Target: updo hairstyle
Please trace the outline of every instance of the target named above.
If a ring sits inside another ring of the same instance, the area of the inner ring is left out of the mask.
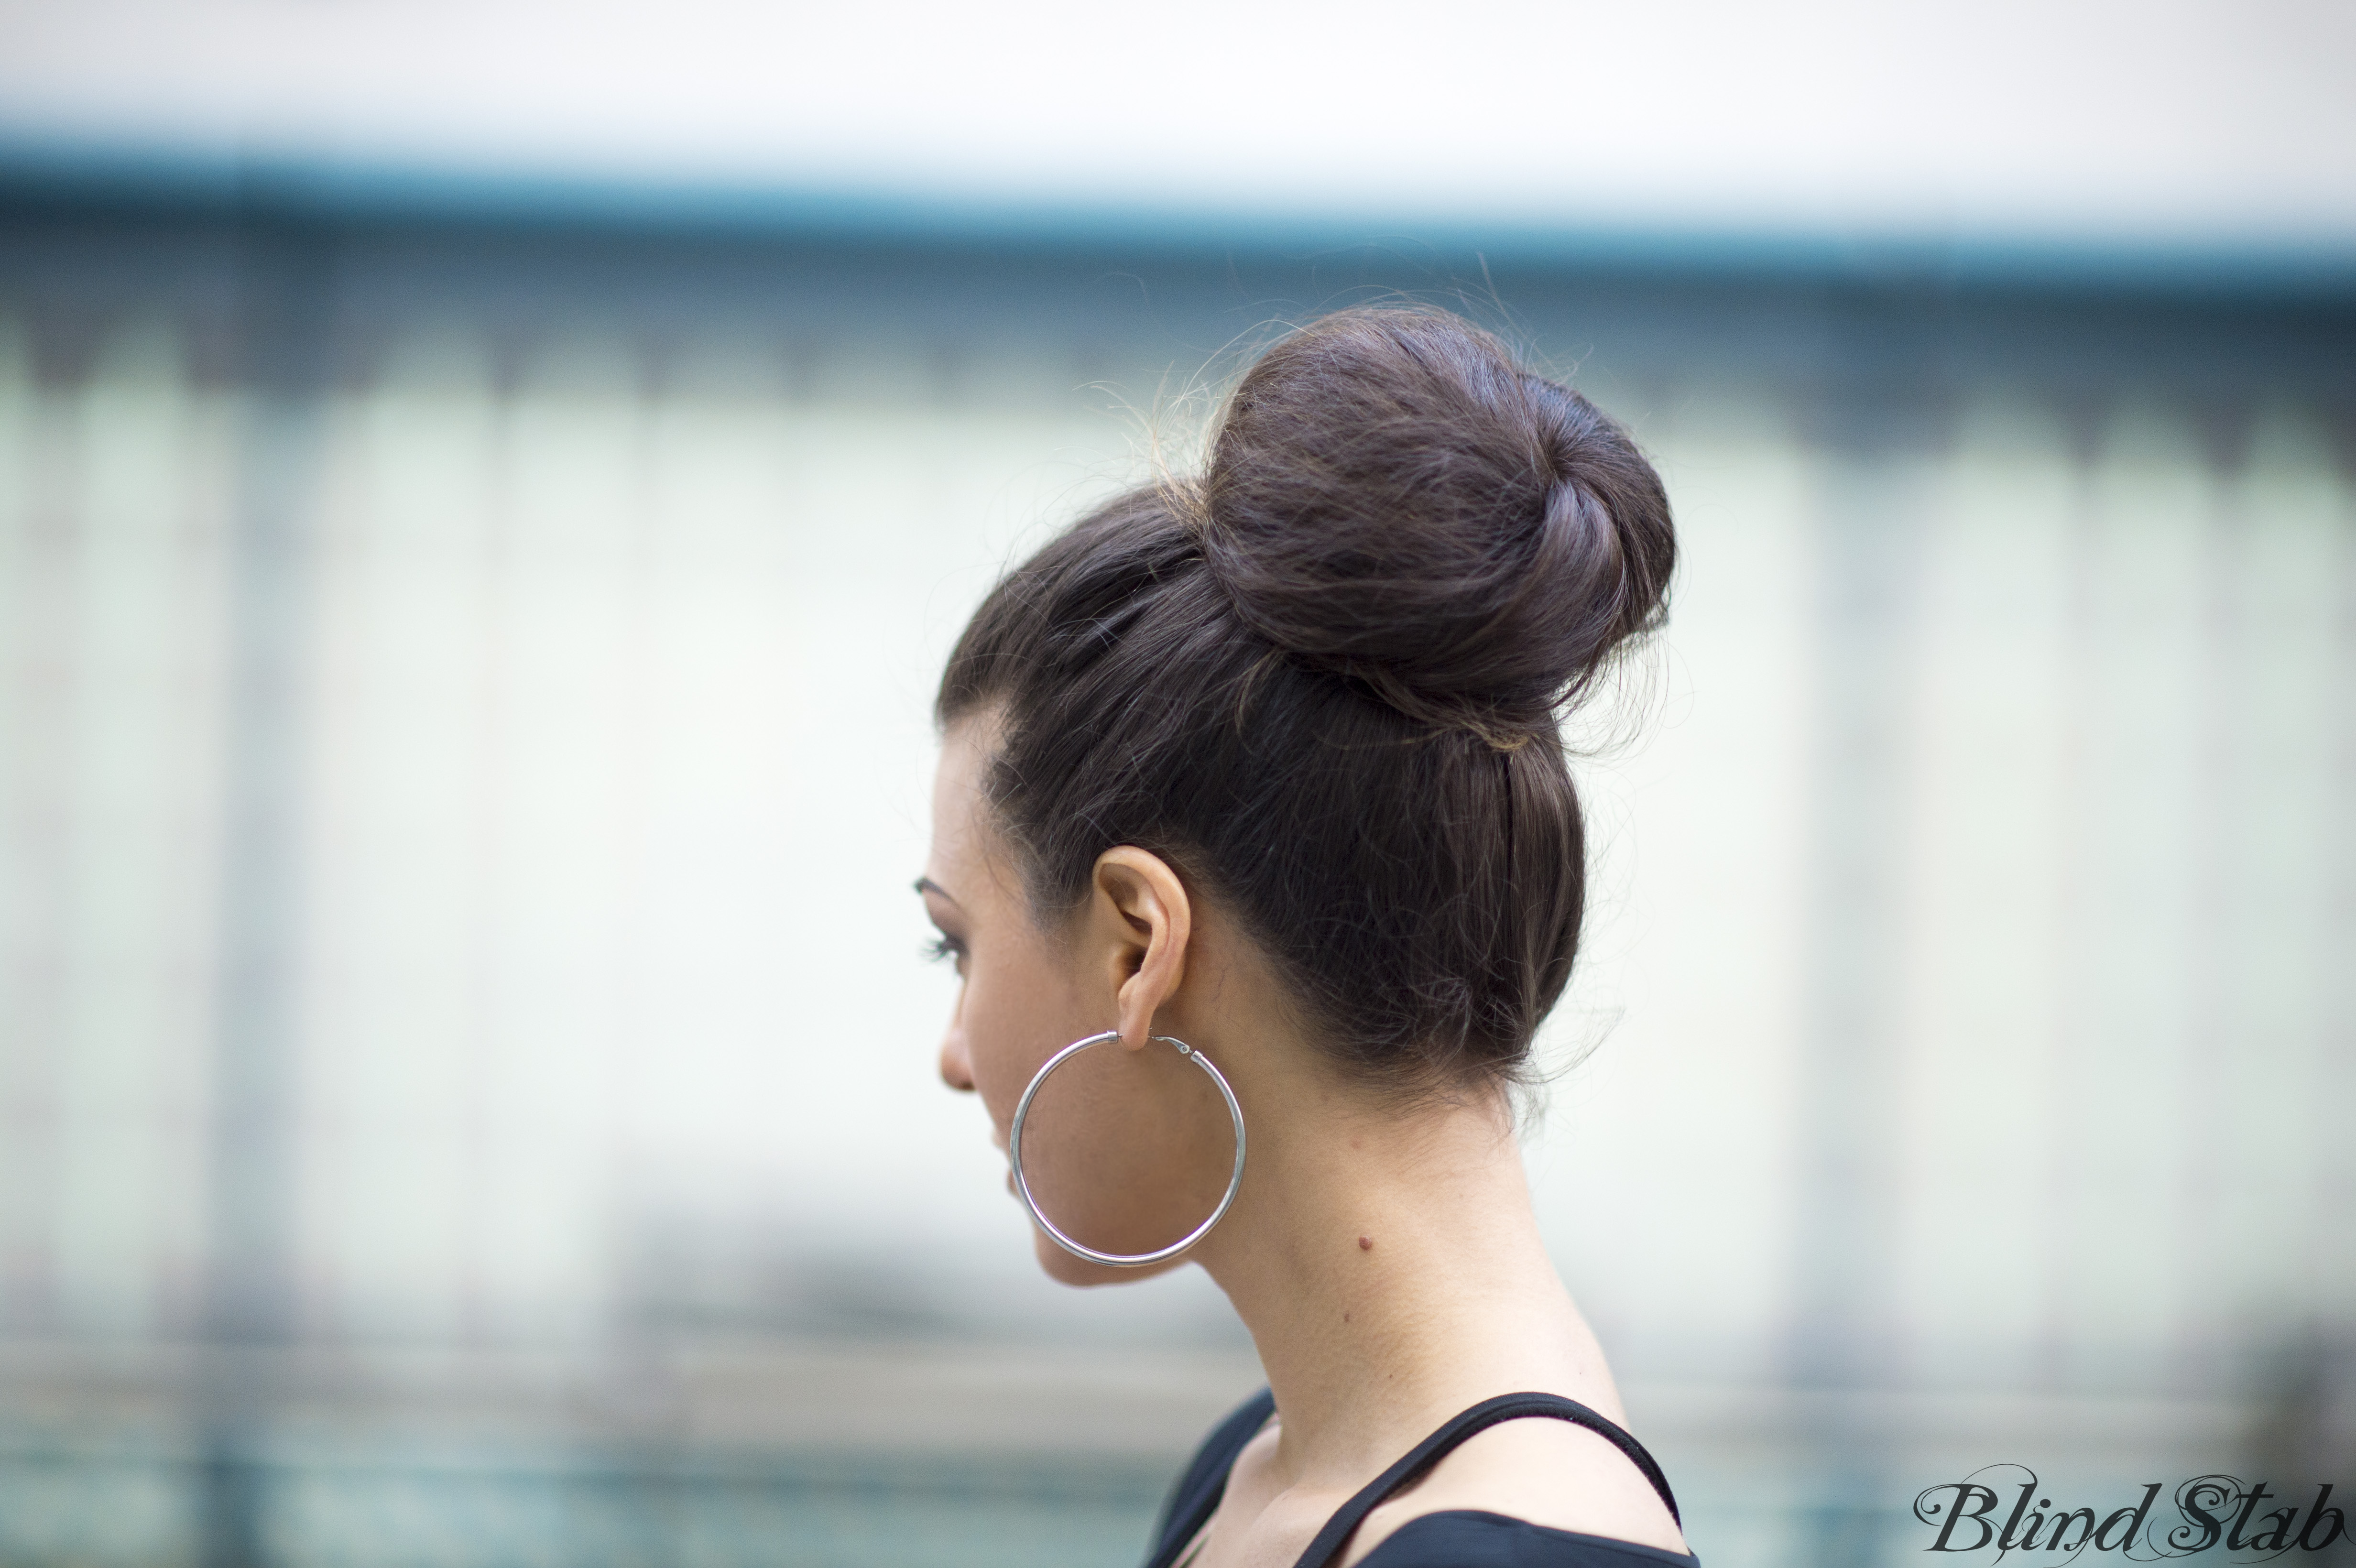
[[[942,724],[989,712],[999,721],[984,788],[1050,930],[1086,897],[1097,857],[1123,843],[1152,850],[1237,920],[1277,965],[1320,1046],[1362,1077],[1412,1093],[1513,1078],[1571,973],[1584,902],[1583,825],[1558,727],[1615,654],[1661,622],[1676,546],[1663,483],[1625,432],[1576,392],[1523,368],[1497,338],[1443,311],[1364,307],[1325,316],[1281,339],[1245,373],[1220,417],[1205,475],[1136,488],[1098,507],[1002,579],[975,614],[948,661],[936,707]]]

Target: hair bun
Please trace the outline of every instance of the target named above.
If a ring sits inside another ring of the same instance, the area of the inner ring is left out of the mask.
[[[1256,363],[1235,389],[1215,441],[1203,494],[1203,554],[1242,622],[1305,662],[1364,681],[1410,715],[1508,744],[1554,722],[1624,642],[1658,624],[1676,553],[1669,507],[1660,478],[1622,429],[1577,393],[1525,369],[1493,335],[1440,311],[1370,308],[1328,315],[1280,343]]]

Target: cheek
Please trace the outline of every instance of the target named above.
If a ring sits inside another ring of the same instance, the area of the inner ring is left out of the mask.
[[[1038,953],[1019,949],[1003,955],[980,951],[971,958],[959,1017],[977,1091],[1001,1133],[1010,1125],[1022,1093],[1041,1065],[1065,1045],[1103,1026],[1088,1024],[1067,980]]]

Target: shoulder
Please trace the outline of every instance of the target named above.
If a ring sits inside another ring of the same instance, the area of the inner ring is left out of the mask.
[[[1369,1513],[1355,1533],[1352,1560],[1375,1568],[1391,1568],[1393,1559],[1377,1553],[1388,1540],[1413,1528],[1427,1535],[1437,1527],[1419,1523],[1430,1516],[1476,1516],[1542,1533],[1515,1538],[1515,1549],[1557,1553],[1480,1559],[1483,1562],[1543,1563],[1606,1560],[1560,1556],[1558,1537],[1667,1556],[1668,1562],[1690,1563],[1677,1523],[1643,1470],[1614,1442],[1590,1427],[1547,1415],[1503,1421],[1463,1440],[1414,1483],[1397,1491]]]
[[[1275,1413],[1272,1393],[1265,1388],[1220,1421],[1197,1449],[1166,1499],[1154,1534],[1157,1559],[1175,1538],[1180,1544],[1192,1537],[1221,1499],[1230,1470],[1237,1456]]]
[[[1361,1568],[1698,1568],[1692,1555],[1626,1541],[1556,1529],[1486,1511],[1455,1510],[1421,1515],[1402,1524],[1359,1561]]]

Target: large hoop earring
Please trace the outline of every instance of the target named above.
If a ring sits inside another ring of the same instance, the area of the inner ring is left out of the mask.
[[[1172,1037],[1148,1037],[1151,1041],[1170,1045],[1202,1069],[1217,1088],[1230,1114],[1234,1126],[1235,1152],[1233,1170],[1224,1196],[1209,1217],[1180,1241],[1153,1252],[1137,1254],[1117,1254],[1096,1250],[1070,1238],[1044,1214],[1027,1185],[1022,1153],[1024,1123],[1033,1100],[1049,1076],[1070,1058],[1091,1047],[1119,1040],[1119,1030],[1109,1030],[1075,1041],[1046,1061],[1028,1084],[1015,1109],[1009,1136],[1009,1152],[1016,1191],[1036,1224],[1065,1251],[1087,1261],[1115,1267],[1140,1267],[1177,1256],[1200,1241],[1219,1222],[1237,1197],[1245,1168],[1245,1125],[1237,1099],[1225,1077],[1203,1053]]]

